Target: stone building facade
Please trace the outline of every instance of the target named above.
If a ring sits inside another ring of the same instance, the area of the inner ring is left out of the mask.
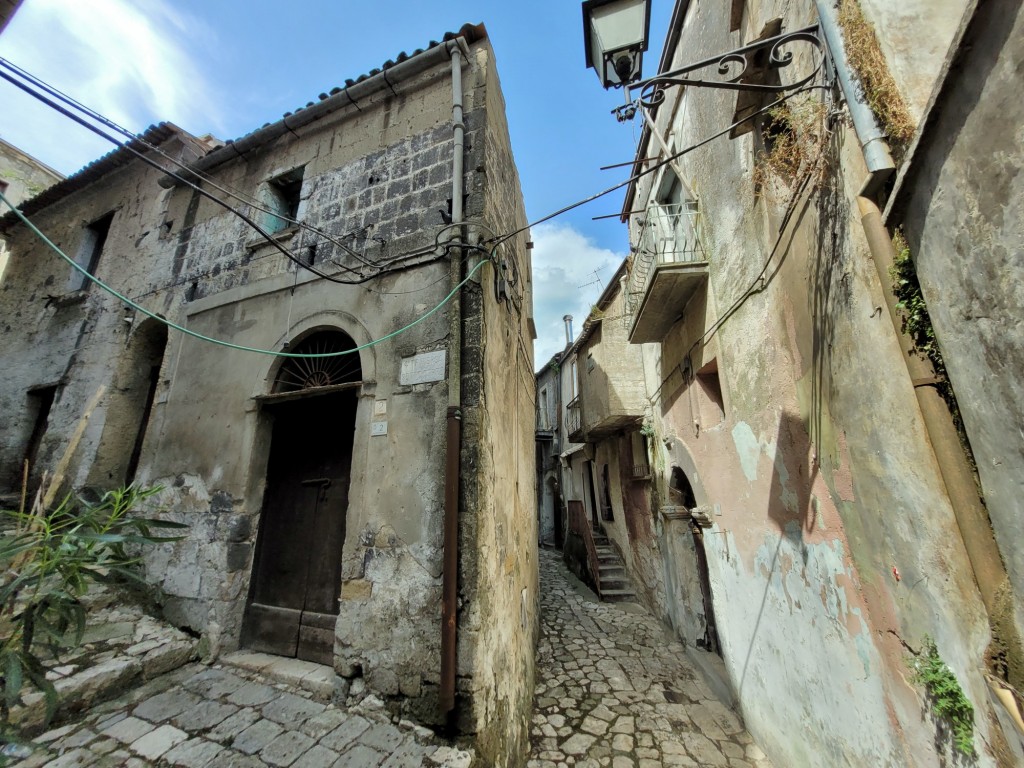
[[[121,148],[23,206],[26,216],[71,257],[158,318],[148,317],[82,278],[10,214],[1,221],[14,255],[1,294],[5,327],[0,344],[0,409],[8,416],[0,447],[5,490],[14,491],[23,458],[31,459],[33,478],[56,462],[92,402],[85,433],[66,470],[68,488],[102,490],[129,482],[163,486],[157,510],[189,526],[187,539],[146,555],[148,577],[163,590],[165,616],[202,634],[211,654],[238,646],[331,663],[344,690],[358,681],[404,715],[429,724],[454,723],[490,765],[514,765],[524,753],[533,685],[537,576],[533,459],[532,301],[526,231],[480,246],[483,239],[524,229],[525,215],[492,51],[483,26],[468,26],[423,50],[404,55],[233,143],[199,140],[168,124],[154,127],[135,145],[157,168]],[[213,344],[166,327],[164,319],[234,347]],[[268,237],[204,193],[243,209]],[[449,639],[442,640],[442,595],[452,618]],[[344,355],[288,358],[240,348],[305,355]]]
[[[0,138],[0,190],[10,203],[17,205],[26,199],[35,195],[64,178],[61,174]],[[0,237],[0,282],[2,282],[8,256],[5,241]]]
[[[1021,235],[1017,178],[1022,160],[1015,119],[1021,86],[1010,62],[1020,61],[1020,3],[891,3],[843,0],[842,22],[827,23],[852,50],[851,37],[873,29],[882,66],[906,100],[907,139],[889,138],[894,162],[880,163],[863,149],[864,98],[841,90],[829,62],[783,110],[769,106],[777,97],[698,87],[669,89],[644,129],[634,172],[654,168],[630,186],[623,209],[632,251],[621,286],[612,285],[589,322],[602,330],[570,348],[562,370],[575,369],[578,409],[587,476],[569,498],[596,509],[591,519],[618,547],[642,598],[670,624],[723,693],[737,702],[748,728],[776,764],[791,766],[885,765],[931,766],[954,760],[948,724],[936,718],[913,669],[931,638],[971,704],[976,765],[1010,766],[1024,759],[1024,744],[1000,680],[1021,688],[1021,626],[1019,453]],[[669,71],[767,37],[839,16],[831,1],[786,3],[767,0],[699,3],[678,0],[658,72]],[[987,510],[957,477],[966,463],[947,410],[936,421],[936,376],[922,374],[917,353],[890,320],[892,231],[902,226],[974,453]],[[813,45],[792,43],[789,68],[755,63],[751,82],[792,82],[813,74],[821,55]],[[588,435],[585,418],[639,383],[645,394],[628,421]],[[636,462],[630,434],[645,436],[650,479],[627,483]],[[640,360],[605,376],[596,361],[624,362],[626,341]],[[726,129],[719,139],[667,161]],[[715,80],[714,66],[696,76]]]

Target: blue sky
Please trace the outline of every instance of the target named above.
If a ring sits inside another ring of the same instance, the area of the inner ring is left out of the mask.
[[[604,93],[593,71],[585,68],[579,0],[521,0],[517,2],[378,0],[374,3],[345,0],[274,0],[25,0],[0,39],[0,54],[134,131],[166,119],[197,135],[211,133],[223,139],[239,137],[398,55],[421,47],[468,22],[484,22],[494,48],[529,219],[533,220],[626,178],[626,169],[601,172],[600,166],[632,159],[641,123],[618,124],[609,111],[621,101],[621,92]],[[625,227],[615,219],[595,223],[590,217],[618,212],[623,199],[621,191],[534,229],[535,305],[539,337],[535,345],[538,368],[564,343],[561,315],[576,315],[576,329],[627,250]],[[112,147],[0,81],[0,136],[62,172],[69,174]],[[645,59],[645,74],[654,73],[671,10],[671,0],[652,0],[651,48]]]

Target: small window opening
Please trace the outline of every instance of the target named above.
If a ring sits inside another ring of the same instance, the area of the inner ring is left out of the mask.
[[[722,422],[725,417],[724,399],[718,372],[717,359],[711,361],[697,372],[696,381],[703,395],[701,402],[701,418],[706,428],[714,426]]]
[[[634,479],[647,479],[650,475],[649,452],[647,437],[642,431],[633,431],[630,436],[631,460],[631,474]]]
[[[613,511],[610,490],[610,479],[608,465],[604,464],[602,467],[601,480],[602,489],[601,504],[602,519],[605,521],[613,521]]]
[[[185,294],[185,301],[188,302],[195,300],[198,290],[198,281],[193,281],[189,286]]]
[[[279,232],[297,221],[300,202],[304,168],[301,167],[268,181],[266,189],[267,207],[271,212],[267,220],[267,230],[271,233]]]
[[[76,263],[85,269],[88,274],[95,276],[104,247],[109,234],[110,227],[114,216],[114,212],[110,212],[86,227],[84,233],[83,240],[76,259]],[[86,290],[91,284],[89,278],[82,274],[78,270],[74,270],[71,279],[70,290]]]

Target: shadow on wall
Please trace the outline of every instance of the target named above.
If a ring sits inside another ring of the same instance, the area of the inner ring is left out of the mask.
[[[848,225],[849,211],[837,182],[824,187],[817,198],[818,220],[815,250],[810,259],[810,292],[808,298],[812,327],[811,422],[810,431],[814,441],[814,456],[820,457],[822,453],[823,415],[832,393],[831,366],[837,318],[846,314],[852,298],[852,274],[842,258],[843,246],[848,240]],[[842,138],[837,130],[829,156],[835,157],[838,151],[836,143]]]
[[[737,695],[742,699],[743,689],[760,630],[773,581],[782,578],[780,563],[784,544],[788,544],[787,551],[800,553],[803,566],[807,565],[809,555],[806,538],[818,524],[818,508],[811,491],[819,470],[811,461],[811,441],[805,423],[793,414],[783,411],[777,429],[771,486],[768,498],[767,518],[777,530],[778,538],[766,578],[762,598],[742,665]]]

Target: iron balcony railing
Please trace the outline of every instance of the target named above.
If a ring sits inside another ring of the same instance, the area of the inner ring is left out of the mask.
[[[698,208],[696,200],[678,204],[653,203],[648,208],[640,229],[638,246],[633,259],[626,285],[625,298],[627,314],[630,320],[640,306],[654,274],[659,266],[673,264],[706,262],[707,258],[699,234]]]
[[[572,435],[580,431],[582,426],[581,413],[581,406],[580,397],[578,396],[567,404],[566,409],[566,423],[568,435]]]

